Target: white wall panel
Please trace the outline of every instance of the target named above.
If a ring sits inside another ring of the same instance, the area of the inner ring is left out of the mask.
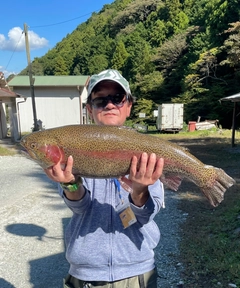
[[[65,125],[76,124],[80,124],[80,109],[79,92],[75,87],[70,88],[48,87],[42,88],[35,88],[35,99],[37,119],[41,120],[44,128],[46,129]],[[31,132],[33,125],[33,117],[32,100],[30,90],[22,88],[17,88],[19,89],[14,89],[14,91],[24,96],[26,100],[25,103],[23,98],[17,99],[17,103],[20,132],[22,133],[27,132]]]

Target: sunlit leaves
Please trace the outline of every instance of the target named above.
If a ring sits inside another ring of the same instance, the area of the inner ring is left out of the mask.
[[[240,65],[240,22],[238,21],[239,22],[231,23],[231,28],[229,28],[226,32],[226,33],[230,33],[229,37],[225,40],[223,46],[221,47],[222,49],[223,50],[227,52],[227,56],[225,60],[224,60],[219,64],[223,65],[226,64],[230,66],[231,67],[239,67]]]
[[[111,67],[114,69],[121,71],[125,64],[129,55],[127,51],[123,42],[121,41],[120,40],[117,44],[111,60]]]
[[[141,118],[139,118],[139,114],[142,113],[146,114],[145,115],[144,120],[150,120],[154,121],[153,110],[154,110],[158,107],[157,106],[152,100],[145,99],[143,98],[139,98],[134,106],[134,109],[133,114],[135,118],[139,119],[140,122]]]

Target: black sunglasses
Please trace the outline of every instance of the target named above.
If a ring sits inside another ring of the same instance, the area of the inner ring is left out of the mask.
[[[121,107],[123,106],[127,99],[127,95],[125,99],[124,98],[126,94],[116,94],[114,95],[110,95],[102,97],[98,97],[94,99],[91,100],[91,103],[94,108],[97,109],[105,108],[109,102],[110,100],[112,103],[112,104],[120,108]]]

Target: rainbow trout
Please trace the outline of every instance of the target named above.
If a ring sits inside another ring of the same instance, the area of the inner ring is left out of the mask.
[[[72,155],[74,160],[73,174],[77,174],[84,177],[97,178],[117,178],[129,174],[130,165],[133,154],[139,158],[143,152],[149,153],[156,153],[158,159],[164,157],[164,167],[161,182],[176,192],[183,178],[187,178],[198,186],[209,201],[211,205],[216,206],[223,200],[225,191],[236,182],[221,169],[204,164],[185,149],[168,141],[152,136],[139,133],[133,129],[124,127],[89,125],[71,125],[61,127],[35,132],[25,136],[21,139],[21,144],[28,152],[31,158],[37,161],[44,169],[57,163],[66,164],[68,156]]]

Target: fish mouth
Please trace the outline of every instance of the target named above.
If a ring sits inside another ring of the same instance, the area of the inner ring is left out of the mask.
[[[25,149],[21,149],[21,153],[20,151],[21,155],[22,155],[29,159],[30,160],[32,160],[42,167],[44,169],[46,169],[52,166],[53,165],[47,165],[42,161],[37,158],[36,154],[32,151],[27,150],[24,146],[22,147]]]
[[[26,157],[30,159],[30,156],[27,150],[25,149],[21,149],[20,152],[21,155]]]
[[[21,154],[25,156],[30,159],[37,160],[36,154],[32,151],[25,148],[25,146],[20,143],[21,144],[23,148],[21,150]]]

